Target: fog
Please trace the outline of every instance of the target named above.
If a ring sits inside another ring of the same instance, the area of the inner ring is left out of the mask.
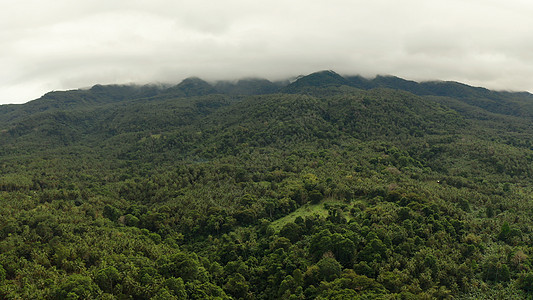
[[[276,80],[327,69],[346,75],[394,75],[412,80],[452,80],[499,90],[533,90],[533,39],[531,35],[533,2],[518,0],[492,1],[418,0],[396,1],[389,0],[359,1],[332,0],[328,1],[211,1],[133,1],[5,0],[0,11],[0,103],[22,103],[39,97],[48,91],[80,88],[96,84],[131,83],[177,83],[186,77],[197,76],[207,80],[259,77]]]

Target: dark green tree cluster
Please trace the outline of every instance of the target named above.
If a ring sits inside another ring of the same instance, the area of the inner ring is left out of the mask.
[[[96,86],[88,90],[49,93],[41,99],[19,106],[0,106],[0,298],[17,299],[425,299],[533,297],[533,202],[533,155],[530,94],[499,93],[452,83],[414,83],[391,77],[378,77],[372,80],[343,76],[328,71],[306,76],[289,85],[252,79],[235,83],[223,82],[213,85],[194,77],[174,87]]]

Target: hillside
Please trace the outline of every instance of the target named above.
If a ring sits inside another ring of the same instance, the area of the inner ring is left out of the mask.
[[[381,75],[373,79],[321,71],[287,83],[257,79],[211,83],[192,77],[175,86],[142,86],[98,85],[89,89],[53,92],[26,104],[0,106],[0,296],[7,299],[432,299],[528,298],[533,294],[533,202],[533,125],[533,96],[527,93],[497,92],[453,82],[415,82]]]

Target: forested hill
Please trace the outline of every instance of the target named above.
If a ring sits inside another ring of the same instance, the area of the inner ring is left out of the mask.
[[[386,88],[405,91],[422,96],[440,96],[454,98],[471,105],[479,107],[491,112],[510,115],[532,117],[533,105],[533,95],[526,92],[497,92],[478,87],[474,87],[455,82],[431,81],[419,83],[392,76],[378,76],[373,79],[369,79],[359,76],[348,76],[344,77],[332,71],[321,71],[305,76],[300,76],[292,82],[288,81],[280,81],[274,82],[264,79],[252,78],[235,81],[220,81],[209,83],[199,78],[194,77],[185,79],[176,86],[154,85],[96,85],[89,89],[49,92],[40,98],[22,105],[0,105],[0,121],[11,121],[37,112],[77,109],[125,101],[130,101],[140,99],[147,100],[202,96],[213,94],[234,95],[256,95],[280,93],[294,93],[299,94],[312,93],[313,89],[329,87],[339,87],[343,86],[366,90],[378,88]]]
[[[415,82],[383,75],[370,80],[359,76],[341,76],[329,70],[282,82],[254,79],[210,83],[198,78],[189,78],[174,86],[97,85],[93,88],[51,93],[22,105],[0,105],[0,299],[280,299],[522,299],[533,295],[533,105],[533,95],[525,93],[497,92],[453,82]]]

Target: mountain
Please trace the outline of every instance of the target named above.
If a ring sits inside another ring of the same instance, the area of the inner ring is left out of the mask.
[[[406,91],[421,96],[436,96],[457,99],[470,105],[474,105],[489,111],[508,115],[532,117],[533,104],[533,95],[526,92],[499,92],[477,87],[472,87],[461,83],[440,81],[418,82],[407,80],[393,76],[378,76],[372,79],[368,79],[360,76],[342,76],[332,71],[321,71],[304,76],[300,76],[292,82],[284,81],[272,82],[268,80],[256,78],[242,79],[236,82],[220,81],[211,84],[197,77],[187,78],[177,85],[169,87],[154,85],[96,85],[89,89],[50,92],[40,98],[22,105],[0,105],[0,121],[10,121],[30,114],[47,111],[79,108],[137,99],[203,96],[213,94],[238,95],[255,95],[280,93],[312,93],[318,89],[324,92],[327,87],[337,88],[343,86],[366,90],[378,88],[387,88]]]
[[[340,75],[330,70],[322,71],[310,74],[310,75],[300,77],[295,81],[291,83],[285,87],[281,89],[281,92],[288,93],[299,93],[304,92],[308,88],[334,86],[336,87],[344,85],[349,85],[349,81]]]
[[[392,76],[378,76],[371,80],[368,80],[357,76],[347,78],[352,86],[365,89],[378,88],[389,88],[399,90],[407,91],[417,95],[424,96],[431,95],[458,99],[471,105],[477,106],[489,111],[508,115],[533,117],[531,114],[533,99],[533,95],[526,93],[514,93],[493,91],[483,88],[470,86],[460,83],[455,82],[433,81],[419,83]]]
[[[276,93],[285,84],[282,82],[278,82],[274,83],[265,79],[251,78],[238,80],[236,83],[228,81],[217,81],[214,87],[217,91],[222,94],[239,95],[248,95],[269,94]]]
[[[527,298],[532,296],[533,184],[533,153],[532,96],[528,93],[497,92],[453,82],[415,82],[387,75],[369,79],[358,76],[342,76],[332,71],[320,71],[283,84],[257,78],[210,83],[193,77],[173,86],[96,85],[91,88],[49,93],[24,105],[0,105],[0,299],[281,299],[443,299],[448,298],[481,299]]]
[[[215,88],[205,81],[199,78],[195,77],[190,77],[192,78],[187,78],[177,85],[166,90],[165,93],[171,96],[181,97],[202,96],[211,94],[216,93]]]
[[[365,89],[365,90],[374,88],[376,87],[372,81],[359,75],[355,75],[357,76],[348,76],[344,77],[349,81],[349,85],[359,89]]]

